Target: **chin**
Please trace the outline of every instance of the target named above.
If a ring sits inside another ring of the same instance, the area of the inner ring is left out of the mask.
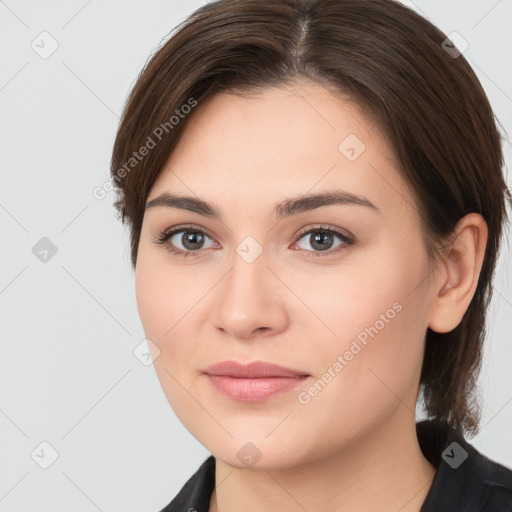
[[[223,444],[218,450],[210,449],[215,458],[234,468],[251,470],[256,471],[278,471],[292,468],[304,462],[307,455],[299,452],[298,447],[304,449],[303,444],[297,439],[297,447],[291,446],[285,446],[282,442],[278,442],[279,448],[265,439],[257,440],[245,441],[230,440],[229,445]]]

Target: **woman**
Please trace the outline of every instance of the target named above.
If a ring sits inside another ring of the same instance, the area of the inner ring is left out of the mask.
[[[119,193],[116,207],[131,229],[131,258],[135,269],[137,305],[163,390],[181,422],[212,454],[163,511],[316,510],[355,511],[512,511],[512,471],[480,454],[464,438],[479,431],[479,410],[474,391],[484,336],[485,315],[510,194],[503,178],[501,141],[487,97],[469,65],[448,37],[413,11],[391,0],[223,0],[206,4],[185,21],[148,62],[129,96],[114,146],[111,171]],[[415,410],[420,393],[430,419],[416,423]]]

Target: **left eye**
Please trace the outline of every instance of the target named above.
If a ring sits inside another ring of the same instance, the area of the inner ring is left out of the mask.
[[[299,240],[305,239],[307,244],[309,244],[313,248],[316,253],[329,251],[329,253],[336,252],[339,246],[353,244],[353,240],[339,231],[328,228],[314,228],[302,234]],[[339,241],[338,246],[334,244],[337,237]],[[309,248],[305,247],[298,247],[300,248],[309,251]],[[330,250],[333,249],[333,245],[335,250]]]

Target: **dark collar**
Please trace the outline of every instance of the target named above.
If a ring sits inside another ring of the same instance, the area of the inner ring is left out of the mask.
[[[444,422],[433,420],[416,423],[418,441],[424,455],[437,469],[433,482],[420,512],[512,512],[512,470],[488,458],[468,443],[460,432],[451,428]]]
[[[423,454],[436,469],[433,481],[420,512],[512,512],[512,470],[489,459],[478,451],[464,439],[461,433],[453,429],[446,423],[435,420],[425,420],[416,424],[418,441]],[[215,459],[211,454],[185,484],[176,496],[161,512],[185,512],[189,511],[208,512],[211,497],[215,484]]]

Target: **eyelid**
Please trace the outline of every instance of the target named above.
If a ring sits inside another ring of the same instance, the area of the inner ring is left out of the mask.
[[[328,225],[324,224],[319,224],[317,225],[310,226],[299,231],[295,236],[296,238],[300,238],[309,233],[316,231],[322,231],[331,232],[340,235],[346,239],[354,240],[356,238],[348,230]]]

